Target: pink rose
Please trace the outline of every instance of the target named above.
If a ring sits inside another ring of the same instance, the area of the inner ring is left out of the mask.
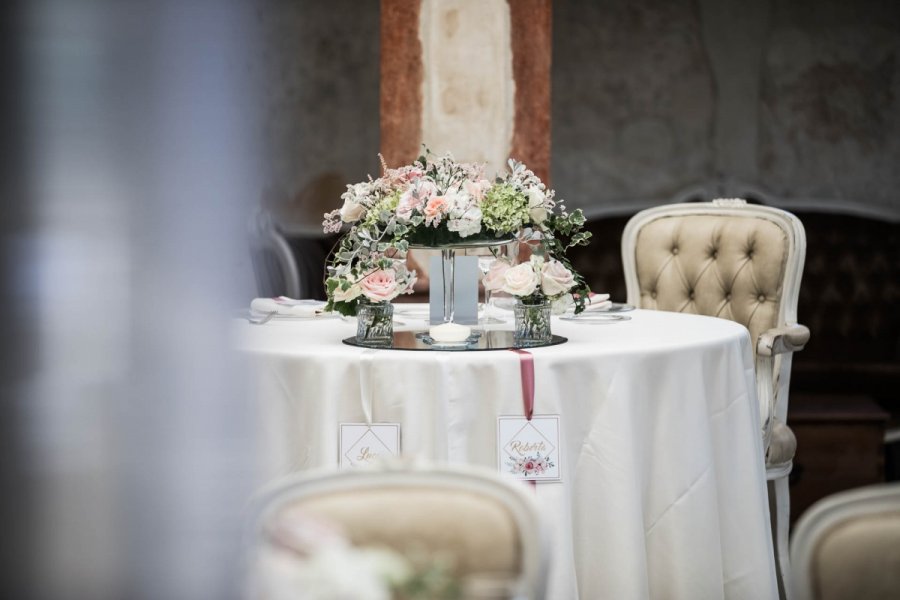
[[[476,181],[465,181],[464,186],[465,192],[474,199],[476,203],[480,203],[483,201],[485,193],[490,189],[491,185],[490,181],[483,179]]]
[[[524,469],[526,473],[534,470],[535,468],[535,464],[533,460],[527,460],[524,464]]]
[[[552,297],[566,292],[575,285],[573,273],[566,268],[561,262],[554,260],[550,260],[543,264],[541,275],[541,288],[544,294]]]
[[[510,264],[504,260],[497,259],[499,260],[494,261],[488,273],[483,276],[482,283],[486,290],[495,291],[502,289],[502,288],[505,283],[504,277],[507,270],[511,268]]]
[[[376,270],[364,278],[359,284],[363,294],[367,298],[375,302],[389,301],[396,297],[399,293],[398,285],[396,280],[395,271],[392,269]]]
[[[424,212],[427,223],[436,225],[442,215],[446,213],[449,208],[449,204],[447,200],[444,196],[433,196],[428,201],[425,207]]]
[[[415,187],[411,185],[407,189],[400,197],[396,211],[396,214],[402,218],[406,219],[410,218],[414,209],[423,203],[421,200],[415,193]]]

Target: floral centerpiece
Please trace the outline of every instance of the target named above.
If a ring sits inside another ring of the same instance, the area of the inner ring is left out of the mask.
[[[324,230],[328,233],[338,232],[349,225],[349,230],[341,239],[327,266],[326,285],[328,309],[347,315],[356,315],[362,306],[389,301],[400,294],[412,292],[417,273],[407,269],[405,259],[410,246],[444,246],[476,240],[488,241],[514,237],[530,246],[533,253],[529,261],[518,266],[498,261],[497,271],[485,282],[516,296],[527,304],[553,302],[558,309],[574,304],[576,313],[583,311],[589,288],[566,257],[566,249],[587,243],[591,233],[582,231],[585,220],[580,210],[569,212],[537,176],[520,162],[510,158],[508,171],[491,180],[486,178],[483,165],[457,162],[449,154],[436,158],[427,151],[410,165],[392,169],[382,162],[382,177],[350,185],[342,196],[343,206],[325,215]]]
[[[385,305],[401,293],[412,293],[417,274],[406,267],[406,256],[411,246],[440,247],[514,239],[527,244],[532,253],[529,261],[517,266],[500,260],[484,282],[491,289],[501,289],[517,297],[525,312],[516,312],[516,335],[525,345],[549,342],[550,305],[561,311],[574,304],[576,314],[583,310],[590,289],[566,257],[566,251],[573,246],[588,244],[591,233],[582,231],[585,220],[580,210],[569,212],[540,179],[522,163],[510,158],[508,171],[491,180],[485,177],[483,165],[458,162],[449,154],[436,158],[426,150],[413,164],[390,170],[382,157],[383,176],[349,186],[342,196],[343,206],[325,215],[324,232],[335,233],[349,227],[329,261],[325,285],[328,297],[327,309],[346,315],[361,314],[360,337],[365,333],[379,329],[377,322],[369,323],[372,305]]]

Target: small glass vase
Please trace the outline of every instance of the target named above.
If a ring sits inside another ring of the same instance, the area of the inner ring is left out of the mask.
[[[517,347],[529,347],[547,345],[552,341],[551,322],[551,302],[545,299],[537,301],[525,301],[517,298],[514,310],[515,327],[514,334],[514,342]]]
[[[381,302],[377,303],[360,303],[357,310],[357,342],[362,345],[376,347],[390,347],[393,342],[393,305],[389,302]]]

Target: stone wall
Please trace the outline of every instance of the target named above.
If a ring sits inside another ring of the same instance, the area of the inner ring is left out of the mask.
[[[262,52],[249,60],[249,65],[263,86],[264,116],[259,133],[266,151],[261,164],[266,184],[260,200],[276,212],[283,222],[294,224],[297,228],[321,232],[322,213],[337,207],[346,184],[379,175],[379,39],[380,25],[378,0],[295,0],[266,0],[257,7],[257,23]]]
[[[738,0],[651,0],[637,3],[626,0],[555,0],[553,75],[553,184],[561,196],[592,214],[632,212],[642,207],[685,198],[744,195],[787,207],[810,207],[868,213],[900,220],[900,201],[895,190],[900,186],[900,54],[900,4],[873,0],[784,0],[769,2]]]
[[[582,207],[590,214],[629,213],[643,207],[687,198],[746,195],[790,208],[809,206],[900,218],[900,168],[900,37],[900,4],[874,0],[779,0],[772,2],[740,0],[555,0],[553,6],[552,122],[552,184],[571,207]],[[266,188],[260,194],[290,220],[317,228],[321,213],[335,206],[345,184],[379,172],[379,4],[377,0],[286,1],[266,0],[257,11],[264,52],[251,66],[265,77],[266,120],[260,131],[267,151],[264,161]]]

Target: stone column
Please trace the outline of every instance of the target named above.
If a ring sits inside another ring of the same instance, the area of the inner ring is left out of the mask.
[[[408,163],[419,154],[422,142],[438,154],[450,150],[458,160],[488,163],[488,173],[502,169],[510,156],[523,161],[547,182],[549,178],[550,141],[551,0],[381,0],[381,150],[389,167]]]

